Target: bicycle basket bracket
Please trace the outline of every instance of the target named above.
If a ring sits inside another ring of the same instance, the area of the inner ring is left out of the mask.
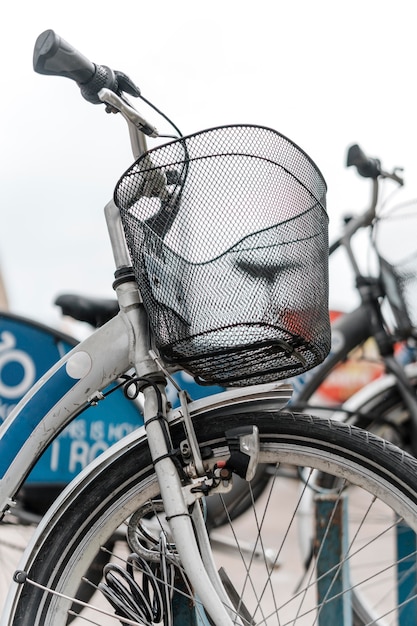
[[[320,363],[328,353],[330,341],[328,310],[328,220],[325,208],[326,184],[320,172],[308,156],[287,138],[273,130],[257,126],[237,125],[209,129],[155,148],[137,160],[126,172],[116,186],[115,201],[120,211],[133,266],[160,353],[167,363],[177,364],[205,382],[240,386],[281,379],[296,375]]]

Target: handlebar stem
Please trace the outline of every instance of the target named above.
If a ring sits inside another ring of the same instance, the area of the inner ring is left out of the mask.
[[[98,93],[98,96],[101,102],[104,102],[110,106],[110,108],[120,112],[126,120],[130,122],[139,129],[142,133],[155,138],[159,136],[158,132],[155,127],[145,120],[125,98],[118,95],[111,90],[103,87]]]
[[[119,210],[112,199],[105,207],[104,211],[113,253],[116,269],[115,271],[132,266],[131,265],[130,255],[127,246],[122,224]]]
[[[131,122],[127,121],[132,152],[135,159],[137,159],[141,156],[147,152],[147,143],[145,135],[134,125]]]
[[[345,231],[338,241],[338,246],[332,245],[333,251],[342,245],[345,249],[347,254],[356,278],[360,277],[361,273],[352,249],[351,240],[355,233],[360,229],[371,225],[375,217],[379,193],[379,183],[377,178],[373,179],[372,196],[370,207],[360,216],[352,219],[346,226]]]
[[[158,138],[159,134],[155,127],[145,120],[126,99],[119,96],[109,89],[103,88],[98,93],[99,99],[110,107],[110,110],[117,112],[118,110],[128,123],[132,151],[136,159],[147,151],[147,145],[145,135]]]

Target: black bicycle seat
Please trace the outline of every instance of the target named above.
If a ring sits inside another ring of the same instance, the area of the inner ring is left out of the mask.
[[[71,317],[79,321],[87,322],[96,328],[100,327],[116,315],[119,310],[119,306],[117,300],[109,299],[94,298],[73,294],[62,294],[55,299],[55,304],[61,308],[63,314]]]

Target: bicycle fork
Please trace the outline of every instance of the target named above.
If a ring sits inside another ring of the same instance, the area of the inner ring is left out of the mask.
[[[143,390],[145,397],[145,425],[147,432],[149,445],[159,485],[165,513],[179,558],[195,596],[217,626],[244,625],[240,616],[244,616],[247,624],[246,610],[240,600],[238,612],[226,591],[221,577],[216,568],[208,535],[199,500],[202,492],[195,484],[204,483],[206,476],[196,476],[195,481],[184,486],[167,444],[167,432],[165,432],[165,416],[160,414],[160,404],[155,386],[148,386]],[[258,430],[255,425],[250,432],[238,433],[230,433],[231,455],[240,453],[232,451],[236,443],[244,450],[245,478],[250,479],[256,469],[259,446]],[[184,414],[184,423],[188,438],[187,445],[192,451],[194,467],[203,467],[201,459],[195,459],[199,454],[195,447],[197,442],[193,440],[194,434],[191,422]],[[229,478],[215,487],[216,491],[228,491],[232,486],[230,481],[231,471],[226,469]],[[204,611],[200,611],[199,621],[204,623]],[[182,405],[186,414],[186,406]]]
[[[157,392],[154,387],[150,386],[143,390],[145,398],[145,422],[151,454],[154,464],[166,516],[180,560],[196,596],[205,608],[216,625],[227,626],[242,622],[236,616],[235,612],[225,591],[212,559],[210,546],[200,507],[197,501],[198,496],[193,496],[189,490],[185,491],[176,467],[168,448],[163,424],[164,416],[158,414],[159,410],[157,398]],[[191,518],[189,507],[193,504],[192,500],[196,501]],[[196,530],[199,538],[200,547],[196,539]],[[195,530],[192,523],[195,522]]]

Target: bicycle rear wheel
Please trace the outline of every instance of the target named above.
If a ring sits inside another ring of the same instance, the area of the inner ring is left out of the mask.
[[[415,537],[409,529],[417,530],[417,460],[368,432],[320,418],[288,413],[258,412],[204,420],[204,415],[195,422],[197,436],[206,458],[213,463],[227,458],[228,450],[224,434],[226,429],[247,424],[258,424],[261,437],[261,461],[271,468],[269,486],[248,511],[211,532],[213,554],[228,593],[243,624],[347,625],[352,608],[358,601],[374,624],[401,624],[406,611],[416,614],[414,586],[416,565],[415,547],[401,541],[401,537]],[[204,612],[194,596],[171,544],[159,498],[158,488],[145,437],[129,448],[123,457],[110,459],[92,481],[87,475],[77,491],[67,491],[67,498],[39,535],[24,565],[28,578],[46,587],[42,589],[27,582],[20,587],[6,624],[16,626],[60,626],[69,622],[68,613],[80,610],[73,601],[53,594],[57,592],[74,598],[82,586],[81,581],[99,551],[113,538],[118,539],[111,555],[112,565],[107,568],[107,597],[124,609],[127,616],[142,624],[159,623],[189,624],[198,614],[204,623]],[[313,556],[306,572],[298,551],[299,516],[308,516],[305,525],[315,537]],[[82,616],[101,626],[120,623],[118,617],[106,617],[90,608],[82,610],[73,624],[83,624]],[[99,589],[91,603],[113,613],[111,606]],[[172,426],[173,444],[178,445],[185,435],[179,422]],[[329,490],[322,484],[323,472],[332,477]],[[128,547],[125,538],[128,529],[134,543]],[[132,557],[126,567],[126,555],[132,552],[142,555]]]

